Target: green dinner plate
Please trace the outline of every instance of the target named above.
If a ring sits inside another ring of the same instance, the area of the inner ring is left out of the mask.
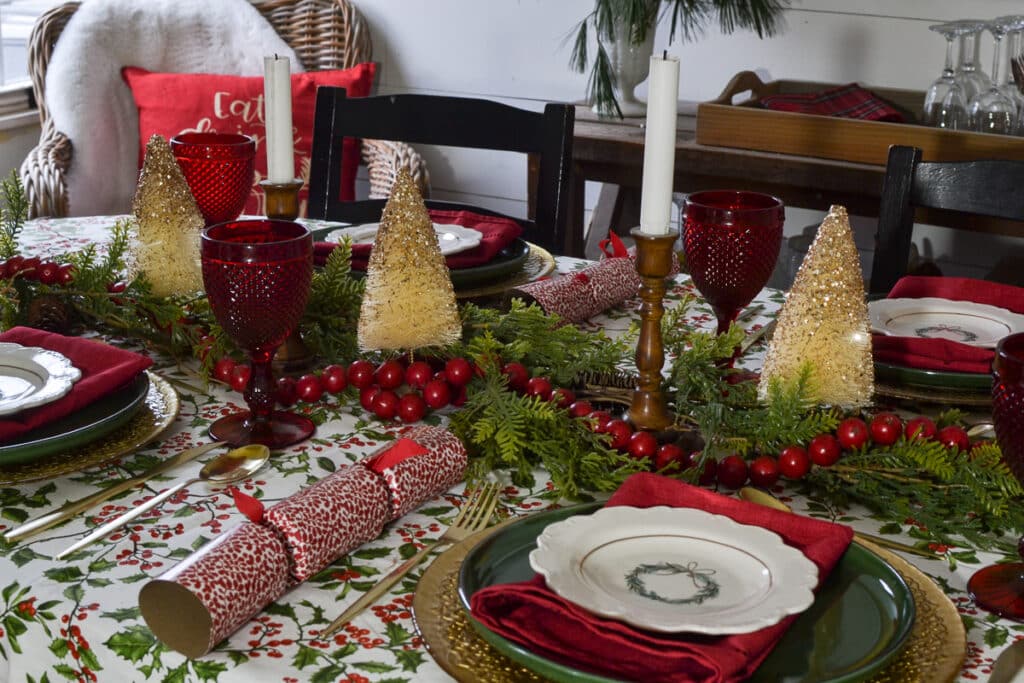
[[[931,370],[906,367],[875,361],[875,376],[879,381],[892,385],[942,389],[956,391],[984,393],[990,393],[992,386],[991,375],[986,373],[982,374]]]
[[[850,683],[864,680],[885,667],[900,651],[911,631],[915,610],[912,594],[900,575],[883,560],[861,546],[854,544],[847,551],[816,597],[815,603],[796,620],[775,649],[750,680],[765,683]],[[459,597],[468,614],[471,596],[478,590],[492,585],[529,580],[534,574],[527,557],[536,546],[536,539],[548,525],[576,514],[588,514],[600,508],[601,504],[588,504],[536,514],[503,527],[470,550],[461,567],[459,578]],[[495,633],[471,617],[469,621],[483,639],[504,655],[539,674],[559,683],[610,683],[612,679],[566,666],[533,653],[526,648]]]
[[[68,416],[33,430],[12,441],[0,445],[0,465],[9,465],[27,462],[81,446],[103,437],[126,423],[143,407],[150,384],[148,375],[144,372],[126,385],[100,400]]]

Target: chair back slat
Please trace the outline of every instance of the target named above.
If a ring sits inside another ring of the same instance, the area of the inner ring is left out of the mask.
[[[457,97],[422,95],[390,95],[362,98],[348,98],[344,89],[323,87],[318,90],[314,130],[308,213],[310,217],[353,222],[380,219],[379,204],[340,201],[337,190],[340,185],[342,141],[345,137],[368,138],[445,146],[506,151],[533,155],[539,166],[537,185],[531,196],[536,200],[532,217],[515,219],[524,226],[524,238],[558,253],[576,253],[582,246],[582,236],[567,235],[568,195],[575,109],[571,105],[547,104],[543,112],[533,112],[492,101]],[[497,215],[494,211],[464,205],[446,205]],[[439,203],[432,201],[428,205],[441,207]]]
[[[884,296],[906,272],[912,244],[915,207],[953,211],[987,217],[1024,221],[1024,166],[1024,162],[994,159],[956,162],[922,162],[920,149],[906,146],[895,145],[890,147],[879,207],[879,219],[869,287],[872,296]]]

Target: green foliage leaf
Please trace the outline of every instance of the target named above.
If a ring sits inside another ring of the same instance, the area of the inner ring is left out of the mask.
[[[112,635],[105,643],[108,648],[123,658],[131,662],[137,662],[143,659],[146,655],[157,643],[156,639],[148,628],[138,625],[132,625]]]

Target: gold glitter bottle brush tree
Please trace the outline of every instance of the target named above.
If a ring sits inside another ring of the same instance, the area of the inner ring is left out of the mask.
[[[777,318],[776,328],[766,354],[758,392],[762,399],[767,397],[769,384],[774,381],[795,382],[805,366],[810,366],[809,397],[820,405],[830,405],[846,409],[864,407],[871,402],[874,387],[870,327],[860,262],[845,207],[832,205],[809,249]]]

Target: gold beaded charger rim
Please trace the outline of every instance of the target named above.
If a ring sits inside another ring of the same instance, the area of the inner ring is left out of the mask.
[[[474,534],[438,556],[424,572],[417,586],[413,601],[414,623],[428,650],[439,666],[457,680],[467,683],[485,680],[495,683],[512,683],[547,680],[501,654],[478,636],[463,611],[458,594],[458,576],[460,567],[469,550],[499,527],[493,527]],[[877,683],[941,683],[955,680],[966,656],[966,633],[956,608],[936,583],[902,557],[869,542],[857,539],[859,543],[891,565],[907,584],[915,601],[916,617],[906,644],[896,660],[869,680]]]
[[[462,299],[484,297],[500,294],[515,287],[535,281],[552,273],[556,266],[555,260],[551,253],[539,246],[528,242],[529,252],[523,264],[521,269],[498,281],[477,287],[456,290],[456,299]]]
[[[147,370],[150,385],[143,406],[126,424],[107,435],[82,447],[48,456],[35,461],[0,467],[0,484],[13,484],[33,481],[81,471],[87,468],[104,465],[130,453],[156,438],[170,426],[178,415],[180,404],[178,395],[169,382]]]
[[[898,386],[876,382],[874,386],[875,395],[885,398],[925,402],[931,404],[947,404],[965,406],[987,407],[991,405],[991,394],[983,393],[942,389],[938,387],[922,388],[921,389],[907,386]]]

